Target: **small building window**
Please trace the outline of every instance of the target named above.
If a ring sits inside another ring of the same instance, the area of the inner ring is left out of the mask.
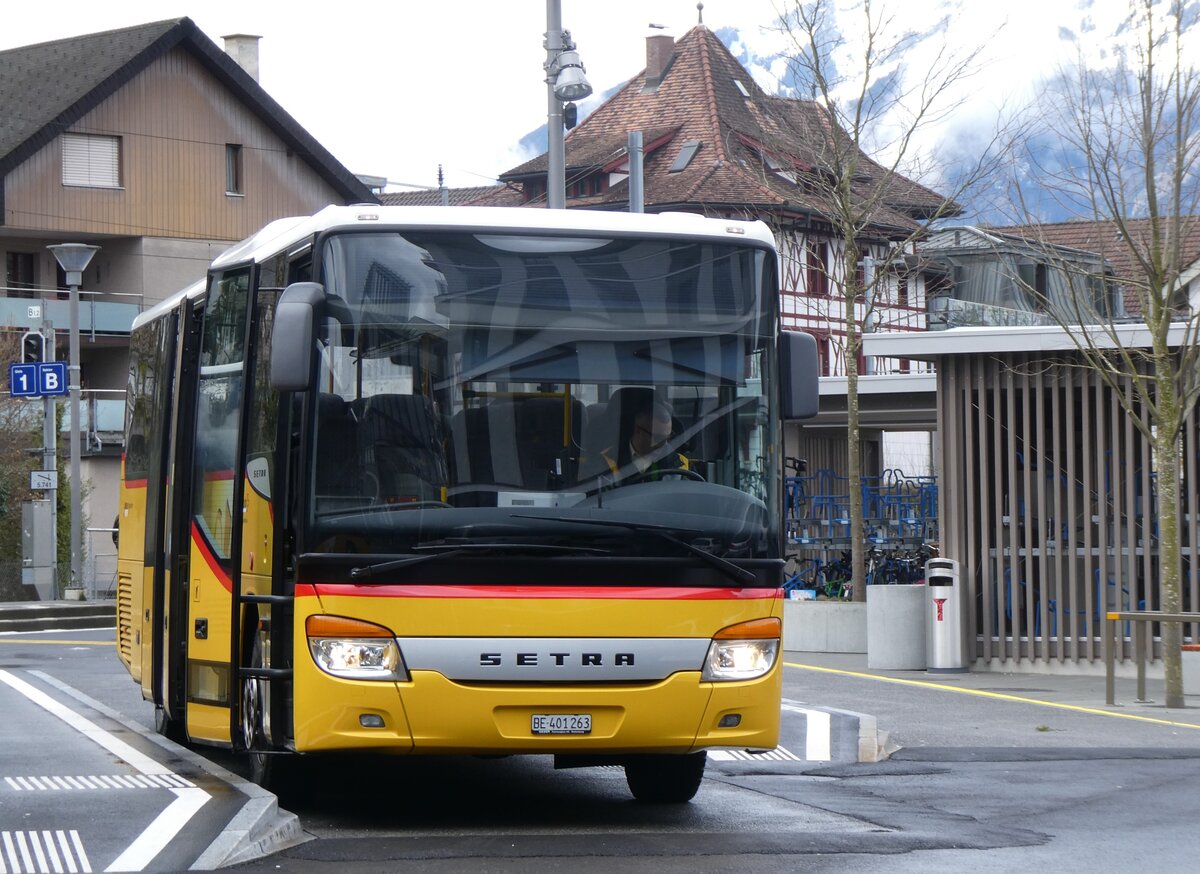
[[[36,259],[34,253],[20,252],[7,252],[5,257],[6,267],[5,283],[6,289],[6,296],[14,298],[31,298],[35,296],[33,290],[37,288],[36,267]]]
[[[689,140],[684,143],[680,150],[668,172],[673,173],[680,172],[687,168],[693,158],[701,145],[700,141],[696,140]]]
[[[825,241],[810,239],[805,242],[806,256],[806,291],[809,296],[816,297],[827,297],[829,293],[829,273]]]
[[[62,183],[67,186],[121,188],[121,138],[116,136],[70,133],[64,133],[62,139]]]
[[[242,149],[241,144],[226,144],[226,194],[244,195],[243,184]]]

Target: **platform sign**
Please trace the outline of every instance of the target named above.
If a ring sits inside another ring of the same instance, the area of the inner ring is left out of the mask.
[[[39,394],[46,396],[64,395],[68,393],[67,362],[55,361],[53,362],[43,362],[38,365],[38,380]]]
[[[34,363],[26,364],[10,364],[10,394],[14,397],[39,397],[38,365]]]
[[[67,362],[54,362],[10,364],[10,396],[31,398],[66,395],[69,390],[67,375]]]

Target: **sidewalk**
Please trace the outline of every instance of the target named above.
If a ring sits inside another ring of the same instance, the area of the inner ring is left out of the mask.
[[[0,602],[0,632],[28,632],[55,629],[76,629],[116,627],[116,600],[72,601],[57,601]]]
[[[1114,707],[1105,704],[1105,677],[1102,663],[1093,674],[1066,665],[1063,673],[974,670],[964,673],[930,673],[923,671],[884,671],[868,669],[866,654],[825,653],[785,651],[785,694],[814,703],[871,714],[894,741],[907,748],[926,746],[1142,748],[1146,750],[1200,749],[1200,696],[1186,696],[1184,709],[1166,709],[1163,679],[1147,679],[1147,701],[1137,702],[1135,678],[1117,677]]]

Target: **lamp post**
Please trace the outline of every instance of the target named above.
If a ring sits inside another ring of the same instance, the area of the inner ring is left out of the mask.
[[[548,118],[547,123],[548,147],[547,206],[553,209],[565,209],[565,172],[563,102],[583,99],[593,92],[584,74],[584,68],[569,32],[562,29],[561,14],[561,0],[547,0],[547,31],[545,35],[546,60],[545,65],[548,100]]]
[[[80,517],[81,513],[80,464],[80,428],[79,287],[82,283],[82,274],[100,247],[81,243],[64,243],[49,246],[64,274],[70,290],[69,307],[69,384],[71,421],[70,438],[70,525],[71,587],[81,587],[81,546]]]

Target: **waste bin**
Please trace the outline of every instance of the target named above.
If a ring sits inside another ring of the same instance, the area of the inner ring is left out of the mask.
[[[962,629],[962,592],[958,562],[952,559],[934,558],[928,560],[925,567],[927,600],[926,617],[926,642],[927,670],[931,672],[963,672],[967,670]]]

